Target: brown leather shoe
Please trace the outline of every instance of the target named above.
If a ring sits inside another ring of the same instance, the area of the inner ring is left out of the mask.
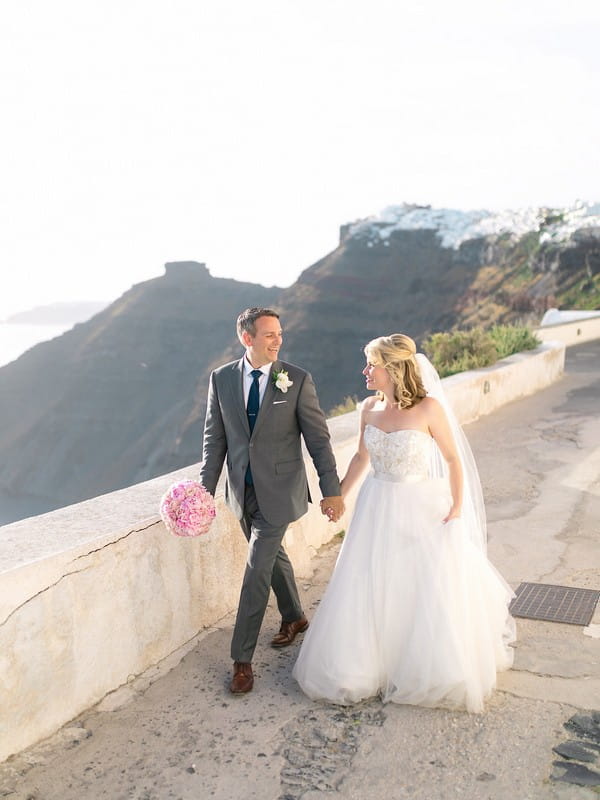
[[[254,681],[251,663],[235,661],[233,667],[234,672],[230,687],[230,691],[235,694],[247,693],[252,690]]]
[[[302,633],[307,629],[309,624],[307,619],[304,616],[293,622],[284,622],[282,621],[279,633],[272,639],[271,644],[274,647],[282,647],[290,645],[294,640],[298,633]]]

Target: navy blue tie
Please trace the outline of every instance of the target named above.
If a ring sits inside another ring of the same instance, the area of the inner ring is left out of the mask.
[[[253,379],[249,392],[247,404],[247,414],[250,431],[252,433],[255,424],[259,409],[259,402],[260,398],[259,389],[259,379],[262,374],[261,370],[256,369],[251,371]],[[250,485],[253,483],[249,464],[245,476],[246,483]]]
[[[255,424],[259,409],[259,379],[262,374],[261,370],[256,369],[251,371],[253,379],[249,392],[247,404],[247,413],[250,430],[252,432]]]

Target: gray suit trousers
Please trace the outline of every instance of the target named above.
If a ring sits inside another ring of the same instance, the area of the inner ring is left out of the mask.
[[[239,521],[249,545],[247,561],[231,646],[231,656],[234,661],[251,662],[268,602],[271,586],[276,597],[279,610],[283,621],[291,622],[301,618],[303,614],[295,581],[292,565],[281,543],[288,526],[273,526],[265,520],[260,511],[253,486],[246,486],[243,518]]]

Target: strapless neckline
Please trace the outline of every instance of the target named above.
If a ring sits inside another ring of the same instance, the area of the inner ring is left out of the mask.
[[[421,434],[425,436],[429,439],[433,438],[427,433],[418,429],[407,428],[399,429],[392,431],[385,431],[377,426],[370,423],[366,423],[364,428],[368,427],[372,428],[387,436],[400,433],[404,433],[408,432]]]

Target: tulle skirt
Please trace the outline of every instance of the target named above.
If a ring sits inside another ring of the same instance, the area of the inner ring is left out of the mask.
[[[496,673],[512,666],[515,624],[507,609],[514,593],[481,551],[472,542],[461,520],[441,523],[452,502],[445,480],[429,480],[413,483],[385,481],[370,474],[360,489],[354,513],[332,576],[305,637],[292,674],[309,697],[347,705],[378,695],[385,701],[433,707],[457,708],[479,713],[496,683]]]

